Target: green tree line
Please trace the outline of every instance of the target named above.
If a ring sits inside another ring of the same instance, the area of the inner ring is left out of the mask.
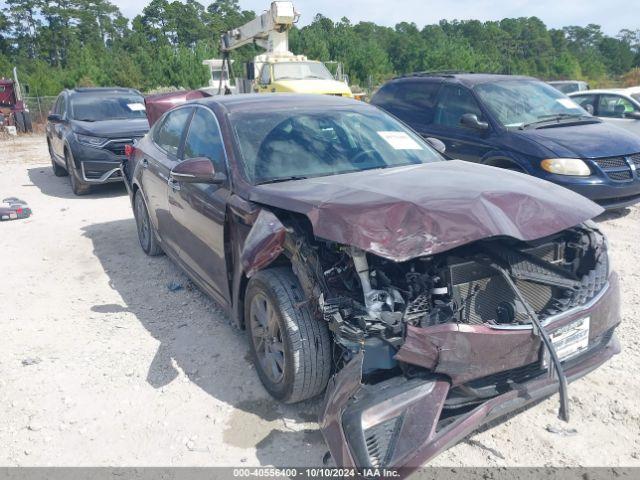
[[[147,91],[162,87],[197,88],[206,84],[209,74],[201,64],[202,59],[219,57],[219,38],[222,32],[238,26],[255,17],[255,13],[242,9],[237,0],[217,0],[205,6],[194,0],[181,1],[153,0],[133,19],[126,19],[117,7],[107,0],[6,0],[6,6],[0,12],[0,75],[9,76],[12,66],[18,66],[23,82],[29,84],[32,95],[55,95],[62,89],[78,85],[127,86]],[[323,61],[341,61],[353,85],[373,86],[394,75],[425,70],[457,70],[530,75],[546,79],[585,79],[599,85],[617,81],[640,66],[640,29],[624,29],[615,36],[606,35],[598,25],[570,26],[560,29],[549,29],[539,18],[509,18],[499,21],[445,21],[419,28],[415,23],[403,22],[389,28],[369,22],[351,23],[346,17],[337,22],[318,14],[309,25],[291,30],[290,50]],[[256,54],[256,47],[248,46],[234,53],[236,76],[242,73],[241,63]]]

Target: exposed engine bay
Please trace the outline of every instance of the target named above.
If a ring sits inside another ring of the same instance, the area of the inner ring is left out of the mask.
[[[306,266],[315,265],[315,277],[320,291],[318,308],[334,333],[336,343],[349,352],[365,349],[364,373],[369,374],[398,367],[394,355],[403,342],[407,325],[424,328],[443,324],[490,325],[499,328],[530,325],[532,321],[526,307],[497,268],[502,267],[507,271],[526,301],[541,320],[585,303],[600,291],[606,282],[608,271],[606,247],[603,235],[595,228],[584,225],[535,242],[528,243],[507,239],[497,239],[482,241],[441,254],[398,263],[378,257],[352,247],[346,247],[329,242],[317,242],[314,247],[306,247]]]

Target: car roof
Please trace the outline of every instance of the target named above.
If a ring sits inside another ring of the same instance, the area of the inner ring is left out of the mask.
[[[275,93],[265,94],[250,94],[222,95],[212,96],[192,101],[192,103],[202,104],[211,107],[218,105],[231,113],[245,111],[272,111],[289,109],[353,107],[360,108],[376,108],[364,102],[332,95]]]
[[[546,82],[552,85],[557,85],[576,84],[584,84],[588,83],[586,81],[576,80],[556,80]]]
[[[476,85],[487,83],[493,83],[512,80],[525,80],[529,81],[538,79],[528,76],[506,75],[496,74],[474,73],[444,72],[417,72],[394,78],[393,81],[401,81],[421,79],[428,80],[434,80],[449,83],[458,83],[468,87],[472,88]]]
[[[96,95],[107,94],[133,94],[142,95],[138,90],[130,88],[114,87],[77,87],[69,91],[69,95],[77,95],[92,94]]]
[[[589,94],[620,94],[627,95],[636,94],[640,93],[640,87],[630,87],[626,88],[622,88],[600,89],[594,89],[586,91],[577,92],[573,92],[568,95],[573,96]]]

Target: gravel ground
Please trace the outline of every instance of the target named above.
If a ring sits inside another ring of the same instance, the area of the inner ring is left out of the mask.
[[[250,363],[245,333],[234,329],[216,304],[195,289],[167,257],[148,258],[140,251],[128,198],[122,185],[103,186],[87,197],[74,197],[66,178],[53,177],[43,136],[30,136],[0,141],[0,198],[15,196],[27,201],[35,213],[31,219],[0,223],[0,336],[3,340],[0,365],[0,465],[128,466],[319,465],[326,448],[315,423],[318,401],[285,407],[272,400],[262,388]],[[571,422],[567,425],[557,419],[557,396],[471,436],[433,461],[437,466],[640,466],[640,330],[638,326],[640,268],[637,244],[640,231],[640,207],[598,218],[610,239],[613,261],[622,278],[623,324],[618,330],[624,351],[608,364],[570,386]],[[182,287],[170,292],[171,282]]]

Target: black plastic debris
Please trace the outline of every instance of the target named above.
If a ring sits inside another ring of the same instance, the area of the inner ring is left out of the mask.
[[[22,219],[28,218],[32,215],[32,211],[25,201],[19,199],[14,197],[9,197],[2,200],[0,204],[0,221],[4,221]]]

